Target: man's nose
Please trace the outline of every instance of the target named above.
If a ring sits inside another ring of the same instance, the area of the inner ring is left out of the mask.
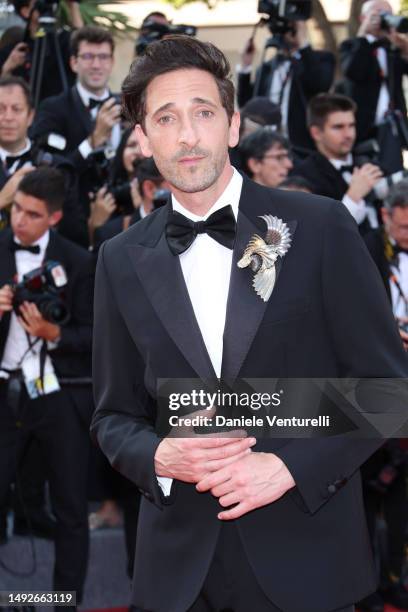
[[[181,124],[179,136],[179,143],[187,145],[189,148],[193,148],[198,142],[199,138],[192,122],[190,119],[184,119]]]

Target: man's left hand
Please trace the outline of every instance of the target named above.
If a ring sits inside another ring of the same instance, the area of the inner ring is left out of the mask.
[[[281,459],[274,454],[251,452],[250,454],[220,470],[206,476],[195,486],[199,492],[211,491],[214,496],[218,497],[221,506],[226,507],[236,504],[233,508],[219,513],[218,518],[222,520],[230,520],[238,518],[255,509],[266,505],[275,501],[281,497],[290,489],[296,486],[294,479]]]
[[[60,327],[44,319],[34,303],[24,302],[20,307],[20,312],[22,316],[18,318],[21,325],[27,333],[35,337],[41,338],[47,341],[55,341],[60,335]]]

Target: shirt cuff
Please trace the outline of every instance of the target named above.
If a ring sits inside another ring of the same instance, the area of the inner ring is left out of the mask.
[[[84,159],[86,159],[92,151],[92,148],[87,139],[85,139],[78,147],[78,149]]]
[[[166,497],[170,496],[173,480],[172,478],[156,476],[157,478],[158,483],[162,491],[164,496]]]
[[[61,339],[60,335],[56,340],[52,341],[47,341],[47,348],[50,352],[51,351],[57,348]]]
[[[357,202],[351,199],[348,195],[344,195],[342,202],[346,207],[354,218],[357,224],[361,224],[366,217],[367,211],[367,207],[365,201],[362,199]]]
[[[240,74],[251,74],[252,72],[252,65],[246,66],[241,66],[241,64],[237,64],[236,67],[236,72]]]

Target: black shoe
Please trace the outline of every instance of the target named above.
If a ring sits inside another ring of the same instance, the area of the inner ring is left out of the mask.
[[[362,612],[384,612],[384,601],[379,593],[373,593],[356,604],[356,608]]]
[[[56,523],[49,515],[44,512],[36,513],[29,517],[30,524],[24,519],[19,517],[15,517],[13,531],[14,535],[30,536],[31,535],[35,537],[52,540],[55,539],[56,527]]]

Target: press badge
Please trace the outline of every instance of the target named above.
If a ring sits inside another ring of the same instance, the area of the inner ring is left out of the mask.
[[[27,392],[31,400],[41,396],[49,394],[60,390],[60,386],[53,367],[51,359],[47,354],[44,364],[43,376],[41,379],[40,370],[40,357],[38,353],[30,352],[24,359],[21,367]]]

